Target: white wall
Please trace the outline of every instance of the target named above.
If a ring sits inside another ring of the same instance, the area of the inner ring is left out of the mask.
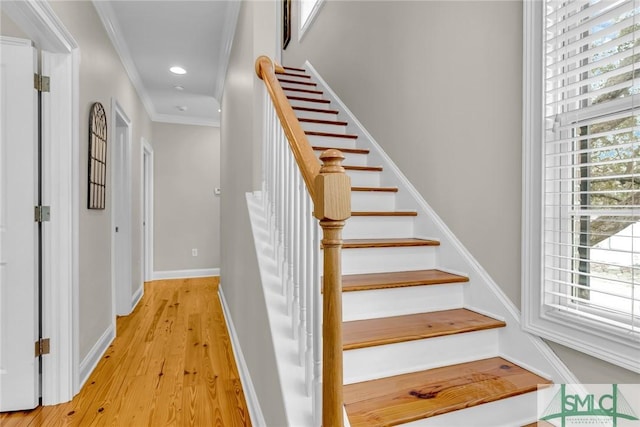
[[[521,200],[522,2],[513,1],[326,1],[315,21],[299,44],[297,34],[298,2],[293,2],[292,41],[283,54],[284,65],[298,66],[308,59],[382,146],[429,203],[516,305],[520,305]],[[639,375],[559,346],[554,346],[558,353],[583,382],[640,382]]]
[[[162,123],[152,123],[152,144],[154,151],[154,272],[165,271],[220,268],[220,196],[214,194],[214,188],[220,187],[220,129],[216,127],[183,125]],[[192,257],[192,249],[197,249],[198,255]]]
[[[254,70],[254,60],[261,54],[273,56],[275,52],[275,21],[276,1],[242,1],[227,74],[222,102],[221,133],[221,179],[223,188],[221,210],[221,284],[248,368],[266,421],[268,426],[285,426],[286,422],[283,399],[280,388],[271,334],[268,324],[267,315],[247,209],[245,193],[260,189],[261,175],[260,165],[261,147],[258,128],[260,116],[254,116],[254,101],[260,99],[260,84]]]

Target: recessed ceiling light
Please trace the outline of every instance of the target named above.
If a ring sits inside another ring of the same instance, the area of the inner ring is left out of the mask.
[[[174,85],[174,89],[175,89],[179,91],[183,91],[184,89],[184,87],[180,85],[176,85],[175,87]]]
[[[221,111],[221,109],[218,109],[219,114]]]
[[[187,106],[176,106],[176,107],[178,110],[183,112],[187,110]]]
[[[184,68],[177,66],[172,66],[170,69],[171,72],[175,74],[181,75],[186,74],[186,70]]]

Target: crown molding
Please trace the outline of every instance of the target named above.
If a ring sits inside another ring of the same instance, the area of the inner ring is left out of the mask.
[[[215,98],[221,103],[227,69],[232,47],[239,14],[241,2],[240,0],[235,0],[227,3],[227,7],[222,37],[223,40],[221,53],[218,59],[218,67],[216,85],[214,92]]]
[[[189,125],[205,126],[216,127],[220,127],[220,123],[219,120],[210,119],[202,117],[196,117],[182,116],[167,114],[156,114],[152,117],[152,121],[155,122],[176,124]]]
[[[23,1],[0,1],[0,9],[9,16],[19,27],[23,29],[36,44],[40,48],[56,52],[71,52],[79,47],[75,40],[57,16],[49,4],[45,2],[31,0]]]
[[[122,32],[115,14],[109,2],[101,0],[91,0],[98,14],[107,34],[120,58],[121,61],[147,112],[147,113],[153,121],[157,115],[155,108],[145,88],[125,41],[121,36]]]

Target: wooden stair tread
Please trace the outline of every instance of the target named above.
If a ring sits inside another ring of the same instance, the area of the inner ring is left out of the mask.
[[[383,170],[383,166],[359,166],[347,165],[343,165],[344,170],[361,171],[379,172]]]
[[[285,91],[289,91],[305,93],[320,95],[324,94],[323,93],[322,91],[310,89],[297,88],[289,87],[283,87],[281,88]]]
[[[330,100],[323,99],[311,98],[299,96],[287,96],[287,99],[297,101],[301,101],[315,103],[325,104],[329,104]]]
[[[301,111],[318,113],[335,114],[337,115],[339,112],[338,110],[320,109],[307,107],[293,106],[292,107],[293,110]]]
[[[407,271],[364,274],[342,275],[343,292],[371,290],[390,288],[442,284],[466,282],[470,280],[466,277],[445,272],[435,269],[428,270]]]
[[[331,149],[336,149],[346,153],[363,154],[367,154],[371,151],[368,149],[344,148],[332,147],[317,146],[313,146],[312,149],[316,151],[325,151]]]
[[[506,326],[505,322],[494,319],[464,308],[407,315],[343,322],[343,350],[348,350],[409,341],[502,327]]]
[[[344,121],[321,120],[319,119],[301,118],[298,118],[299,122],[309,123],[320,124],[335,125],[340,126],[344,126],[348,125],[348,122]]]
[[[293,71],[301,72],[305,73],[306,71],[305,69],[293,67],[287,66],[282,66],[282,68],[286,70]]]
[[[362,248],[394,247],[405,247],[428,246],[439,246],[440,242],[432,240],[409,238],[387,238],[383,239],[345,239],[343,245],[343,249]]]
[[[311,78],[311,76],[304,74],[285,72],[283,73],[277,73],[282,76],[297,77],[309,79]]]
[[[409,422],[519,395],[537,390],[537,384],[549,384],[548,380],[532,373],[500,357],[486,359],[358,383],[344,386],[344,402],[351,426],[391,426]]]
[[[305,131],[305,135],[315,136],[330,137],[335,138],[356,139],[358,138],[358,135],[351,134],[333,133],[329,132],[309,131]]]
[[[393,216],[397,217],[400,216],[417,216],[417,212],[413,211],[352,211],[350,216]]]
[[[298,81],[286,79],[282,79],[278,78],[278,79],[280,83],[297,84],[308,86],[317,86],[317,84],[313,82],[302,81]]]
[[[398,188],[396,187],[351,187],[351,191],[362,192],[398,192]]]

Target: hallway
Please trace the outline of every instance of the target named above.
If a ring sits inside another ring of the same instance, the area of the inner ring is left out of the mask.
[[[251,426],[249,416],[218,294],[219,277],[210,278],[166,280],[145,283],[145,295],[131,316],[117,318],[117,336],[79,394],[70,402],[56,406],[40,407],[32,411],[0,414],[1,427],[53,426]]]

